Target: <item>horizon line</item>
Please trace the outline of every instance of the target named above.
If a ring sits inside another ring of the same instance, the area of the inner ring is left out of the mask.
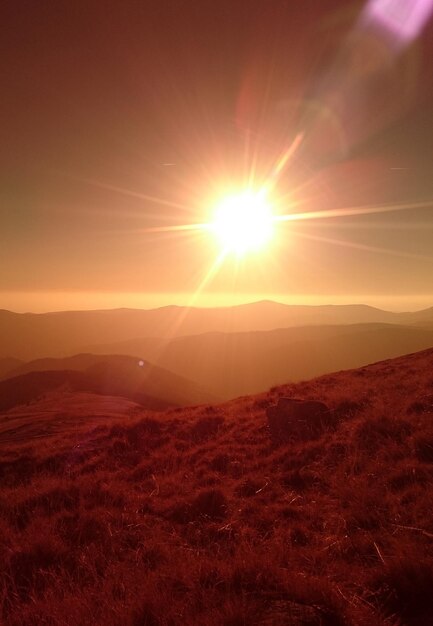
[[[154,310],[170,307],[201,309],[229,308],[266,302],[295,307],[303,306],[310,307],[337,306],[365,306],[389,312],[414,312],[428,309],[433,306],[433,295],[427,294],[390,295],[386,294],[338,294],[334,295],[316,294],[266,294],[214,292],[204,293],[200,299],[192,305],[190,293],[160,293],[93,291],[76,291],[60,292],[47,291],[35,292],[0,292],[0,310],[19,314],[30,313],[35,314],[67,312],[117,310]]]

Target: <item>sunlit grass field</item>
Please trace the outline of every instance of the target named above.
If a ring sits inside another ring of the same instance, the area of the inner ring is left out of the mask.
[[[68,393],[55,397],[63,418],[51,430],[43,409],[50,397],[27,406],[20,417],[16,410],[14,435],[7,428],[11,416],[4,412],[0,424],[0,623],[6,626],[167,626],[184,625],[221,626],[271,625],[310,626],[428,626],[433,611],[433,530],[431,510],[433,466],[433,349],[401,358],[300,383],[278,387],[258,396],[245,397],[217,406],[206,405],[158,412],[144,411],[131,404],[118,413],[91,413],[96,396],[83,397],[74,406]],[[306,435],[278,445],[269,436],[265,409],[284,396],[324,401],[333,412],[335,425],[312,438]]]

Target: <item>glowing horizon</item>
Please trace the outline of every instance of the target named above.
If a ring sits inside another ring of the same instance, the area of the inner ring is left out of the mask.
[[[296,293],[289,295],[282,293],[252,293],[204,292],[197,295],[195,302],[191,302],[191,294],[187,292],[161,293],[127,292],[93,292],[52,290],[37,292],[0,292],[0,309],[20,313],[43,313],[78,310],[93,310],[126,308],[153,309],[169,306],[193,306],[205,308],[228,307],[262,301],[271,301],[287,304],[309,306],[363,304],[386,310],[401,311],[413,311],[425,309],[433,306],[433,294],[338,294],[308,294]]]

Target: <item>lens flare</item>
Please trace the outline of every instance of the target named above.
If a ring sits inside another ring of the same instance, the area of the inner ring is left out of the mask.
[[[367,20],[380,27],[385,29],[398,41],[403,44],[408,44],[418,37],[430,18],[433,12],[433,0],[370,0],[366,8],[364,16]]]

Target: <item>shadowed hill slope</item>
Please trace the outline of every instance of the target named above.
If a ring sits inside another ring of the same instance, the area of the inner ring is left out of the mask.
[[[12,356],[26,360],[50,356],[54,357],[67,356],[82,351],[88,345],[120,341],[142,337],[163,337],[168,338],[208,332],[232,332],[266,330],[308,325],[367,323],[386,323],[409,324],[433,321],[433,309],[412,313],[391,313],[363,305],[319,306],[295,306],[266,301],[249,304],[223,308],[193,308],[171,306],[150,310],[119,309],[115,310],[65,312],[37,314],[20,314],[0,310],[0,357]]]
[[[0,358],[0,379],[6,376],[11,372],[23,364],[23,361],[15,358],[9,357]]]
[[[264,395],[240,398],[222,405],[175,409],[159,414],[142,411],[121,421],[112,419],[94,424],[91,399],[88,406],[89,429],[47,433],[46,418],[39,439],[36,430],[28,440],[4,439],[0,450],[0,609],[4,626],[38,624],[65,626],[103,625],[108,626],[176,625],[329,626],[427,626],[432,612],[433,554],[431,504],[433,478],[433,349],[358,369],[329,375],[306,382],[276,387]],[[324,402],[338,419],[333,426],[315,435],[274,445],[270,440],[265,410],[283,396]],[[11,412],[0,414],[0,426],[11,420]],[[32,422],[37,425],[37,404]]]
[[[16,366],[5,374],[2,378],[10,378],[32,372],[49,371],[64,370],[83,371],[92,366],[98,363],[112,359],[114,353],[102,356],[86,353],[63,358],[45,358],[37,359],[27,362],[20,361]],[[134,363],[137,364],[137,359],[134,359]]]
[[[181,406],[213,401],[215,398],[186,379],[161,368],[144,361],[125,356],[113,356],[77,355],[73,357],[64,359],[44,359],[21,366],[14,372],[16,375],[0,382],[0,409],[9,408],[18,404],[31,401],[43,394],[62,387],[77,391],[83,391],[105,395],[116,395],[131,399],[150,409],[162,410],[170,406]]]
[[[280,329],[265,332],[215,333],[179,338],[169,341],[146,339],[125,342],[115,345],[91,347],[98,352],[116,351],[138,355],[172,371],[186,376],[220,397],[229,398],[263,391],[274,385],[289,381],[297,381],[314,377],[328,372],[357,367],[388,358],[392,358],[433,346],[433,329],[382,324],[361,324],[338,326],[316,326]]]

